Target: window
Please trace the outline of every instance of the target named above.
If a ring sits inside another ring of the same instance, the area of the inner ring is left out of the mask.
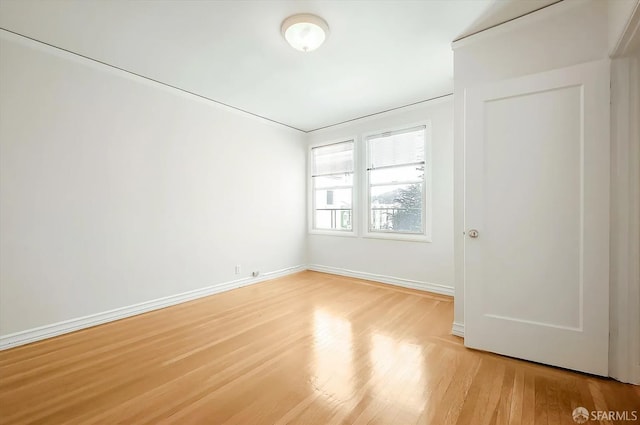
[[[430,130],[428,121],[389,132],[364,135],[359,139],[352,137],[342,141],[311,147],[309,155],[309,226],[312,233],[333,234],[355,236],[359,233],[366,237],[429,242],[430,238],[430,146]],[[363,220],[355,222],[359,217]]]
[[[366,137],[367,159],[368,226],[368,236],[399,235],[410,235],[426,237],[426,202],[425,157],[427,134],[426,125]]]
[[[313,205],[312,228],[316,230],[323,230],[353,232],[353,201],[354,161],[354,140],[312,148],[311,153],[312,195]]]

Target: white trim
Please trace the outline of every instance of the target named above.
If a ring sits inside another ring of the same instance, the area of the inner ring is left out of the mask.
[[[336,230],[310,229],[307,234],[316,235],[330,236],[345,237],[349,237],[354,238],[358,236],[355,231],[344,231]],[[353,215],[353,208],[352,210],[352,217]],[[353,221],[352,226],[353,228]]]
[[[640,328],[638,297],[640,290],[640,276],[637,259],[639,255],[638,240],[640,222],[638,216],[640,205],[638,198],[638,176],[640,172],[639,153],[640,145],[640,133],[637,122],[632,118],[637,116],[640,100],[637,75],[638,58],[619,58],[612,62],[612,96],[611,103],[612,125],[611,129],[612,149],[612,205],[611,228],[612,235],[611,246],[611,312],[610,353],[610,376],[624,382],[640,384],[639,332]]]
[[[609,365],[610,376],[622,382],[640,384],[640,283],[640,268],[637,260],[640,255],[639,239],[640,233],[640,204],[638,183],[640,172],[640,129],[636,119],[640,106],[640,91],[637,74],[640,67],[640,59],[635,57],[615,58],[611,65],[611,234],[610,255],[611,259],[610,280],[610,332]]]
[[[0,336],[0,351],[10,348],[30,343],[121,319],[193,300],[215,294],[273,279],[306,270],[304,265],[295,266],[265,273],[255,278],[251,277],[215,284],[207,287],[156,299],[99,313],[60,322],[10,334]]]
[[[451,49],[456,49],[482,40],[500,35],[513,30],[519,27],[529,25],[537,22],[541,20],[549,18],[584,4],[588,1],[582,0],[571,0],[569,1],[559,1],[543,8],[513,19],[469,35],[456,40],[451,43]]]
[[[457,322],[453,322],[452,330],[452,334],[459,337],[463,337],[464,339],[464,323]]]
[[[371,231],[367,230],[363,237],[363,238],[368,239],[376,239],[391,240],[412,242],[416,242],[431,243],[432,241],[430,238],[421,233],[420,234],[404,233],[397,232]]]
[[[343,276],[356,278],[388,284],[444,295],[450,296],[454,296],[454,288],[450,286],[439,284],[402,278],[350,270],[336,267],[313,264],[309,264],[307,268],[309,270],[325,273]]]

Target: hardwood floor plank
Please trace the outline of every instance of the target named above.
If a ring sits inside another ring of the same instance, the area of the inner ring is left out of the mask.
[[[467,424],[558,425],[574,423],[570,415],[576,406],[604,410],[640,410],[640,388],[586,375],[464,348],[462,339],[449,334],[454,312],[451,297],[315,272],[303,272],[69,334],[0,352],[0,424],[207,424],[236,425],[337,424],[426,425]]]

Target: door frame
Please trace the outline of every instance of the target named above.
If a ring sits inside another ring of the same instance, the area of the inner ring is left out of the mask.
[[[610,343],[609,362],[610,376],[620,381],[640,385],[640,125],[636,118],[640,113],[640,43],[640,2],[638,2],[631,14],[611,53],[611,191],[611,199],[610,302]]]

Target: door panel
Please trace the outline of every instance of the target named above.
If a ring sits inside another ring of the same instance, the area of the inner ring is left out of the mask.
[[[478,230],[478,238],[465,238],[465,342],[467,346],[535,361],[603,375],[607,374],[608,328],[609,127],[608,118],[608,62],[597,62],[468,89],[465,95],[465,228]]]

